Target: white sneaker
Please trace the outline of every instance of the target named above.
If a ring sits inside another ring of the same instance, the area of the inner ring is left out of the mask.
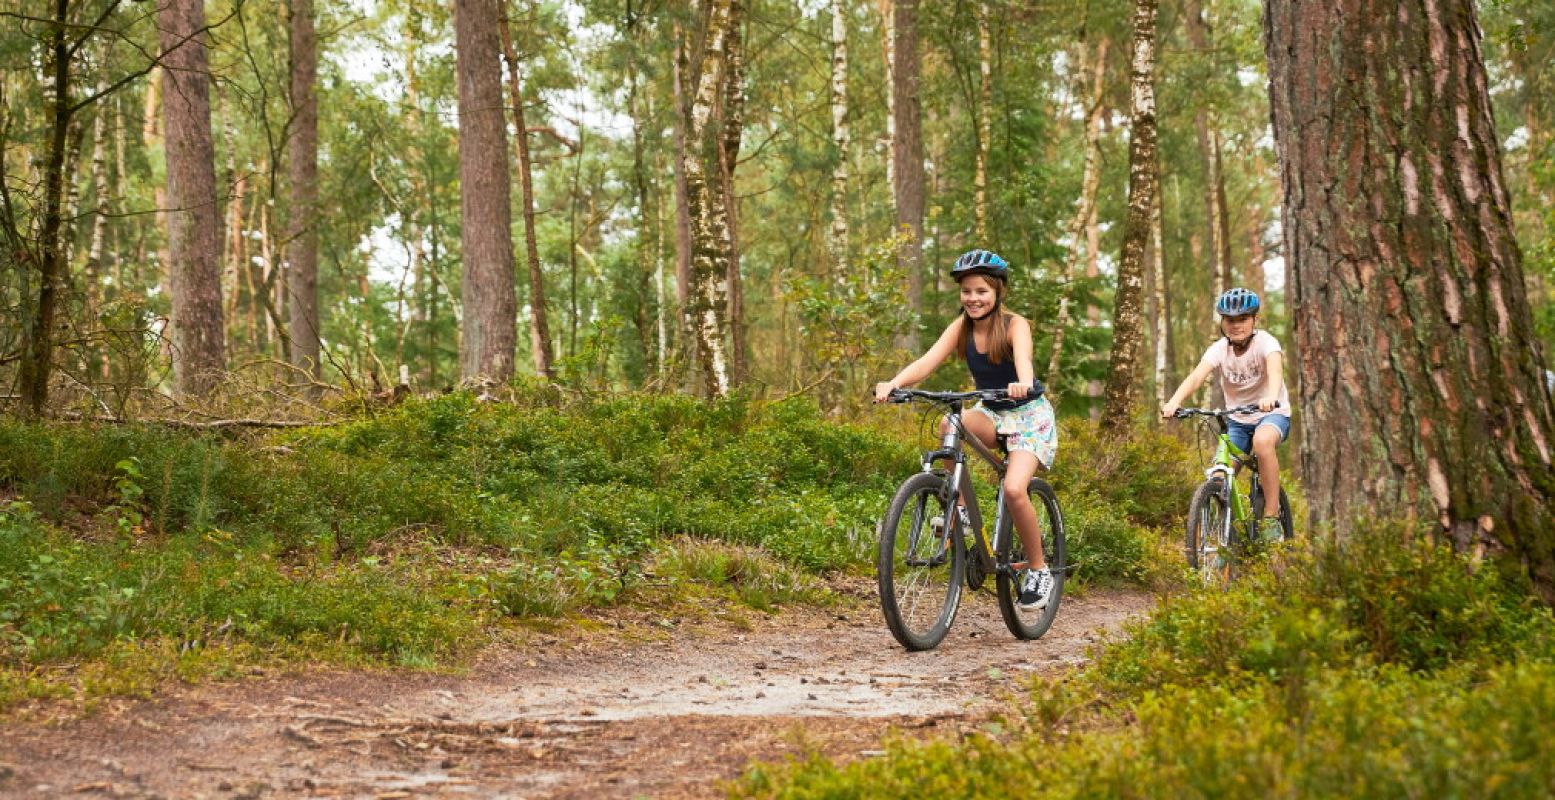
[[[1023,611],[1034,611],[1043,609],[1047,607],[1053,586],[1053,579],[1049,569],[1045,568],[1039,570],[1026,570],[1023,576],[1020,590],[1018,607]]]

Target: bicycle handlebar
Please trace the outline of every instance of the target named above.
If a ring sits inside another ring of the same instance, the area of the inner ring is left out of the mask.
[[[1181,408],[1177,409],[1173,416],[1177,418],[1184,418],[1192,416],[1202,416],[1224,418],[1233,414],[1256,413],[1262,411],[1257,404],[1249,404],[1225,409]],[[1276,402],[1274,407],[1278,408],[1281,404]]]
[[[964,392],[934,392],[921,390],[897,388],[891,391],[887,398],[887,402],[896,403],[907,403],[917,399],[946,404],[967,400],[1000,401],[1016,399],[1011,397],[1007,390],[976,390]],[[1045,386],[1039,381],[1034,380],[1029,393],[1022,400],[1036,399],[1045,393]]]

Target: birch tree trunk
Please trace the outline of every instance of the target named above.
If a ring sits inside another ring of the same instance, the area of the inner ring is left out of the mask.
[[[690,105],[685,86],[690,76],[688,45],[688,36],[678,21],[674,26],[675,43],[672,76],[673,98],[675,107],[673,130],[675,150],[674,171],[675,189],[676,301],[679,312],[679,330],[684,334],[690,334],[694,325],[690,307],[692,239],[690,209],[685,165],[689,154],[686,128],[690,113]]]
[[[1089,56],[1090,87],[1088,92],[1081,193],[1069,230],[1072,245],[1064,261],[1063,288],[1058,311],[1058,322],[1046,371],[1044,377],[1050,387],[1057,387],[1063,348],[1072,319],[1072,280],[1080,271],[1082,259],[1095,248],[1098,237],[1087,234],[1095,226],[1096,200],[1100,182],[1100,143],[1102,124],[1102,101],[1109,40],[1104,37],[1098,42],[1095,52]],[[1086,44],[1082,41],[1079,48],[1080,73],[1087,71]]]
[[[921,133],[920,67],[916,16],[918,0],[894,0],[894,58],[892,75],[895,129],[892,141],[892,155],[895,173],[895,196],[897,233],[906,237],[906,241],[898,250],[898,265],[907,275],[907,303],[910,309],[908,329],[899,337],[899,347],[915,353],[920,348],[918,324],[923,292],[923,259],[924,175]]]
[[[728,308],[732,370],[731,380],[736,385],[743,384],[748,378],[747,350],[740,257],[738,199],[735,189],[735,174],[743,131],[744,101],[745,50],[741,30],[743,22],[743,6],[741,0],[731,0],[729,27],[725,42],[725,71],[720,119],[719,160],[727,220],[728,254],[727,262]]]
[[[1163,405],[1168,397],[1167,384],[1168,377],[1170,338],[1169,311],[1170,307],[1164,267],[1163,204],[1158,185],[1158,194],[1151,219],[1152,267],[1154,302],[1154,367],[1153,382],[1157,407]]]
[[[976,9],[978,28],[980,90],[977,116],[977,145],[974,168],[974,198],[975,234],[980,247],[987,246],[987,172],[991,141],[992,91],[992,47],[987,0],[981,0]]]
[[[1269,0],[1264,17],[1272,116],[1283,184],[1283,226],[1289,263],[1296,346],[1301,355],[1299,412],[1322,423],[1305,426],[1300,456],[1313,524],[1348,532],[1362,515],[1416,514],[1438,521],[1442,534],[1461,550],[1503,556],[1525,569],[1547,602],[1555,600],[1555,420],[1525,288],[1521,253],[1514,237],[1473,5],[1469,0],[1344,0],[1332,3]]]
[[[1132,108],[1131,112],[1128,209],[1123,232],[1123,241],[1113,315],[1113,339],[1103,418],[1115,424],[1129,419],[1138,400],[1139,357],[1143,336],[1141,305],[1145,254],[1157,192],[1155,99],[1153,90],[1157,0],[1136,0],[1133,18],[1133,46],[1131,64]],[[1113,430],[1127,430],[1127,426],[1119,425]]]
[[[686,125],[687,145],[683,160],[692,237],[691,289],[689,303],[706,392],[716,398],[727,394],[730,386],[729,360],[724,341],[727,332],[729,235],[720,157],[723,144],[714,114],[725,80],[726,50],[731,21],[731,0],[710,0],[705,46],[696,92],[692,100]]]
[[[528,143],[522,89],[521,70],[512,41],[509,24],[505,13],[499,13],[499,29],[503,51],[508,65],[508,79],[515,125],[514,146],[520,182],[525,251],[529,288],[531,351],[536,373],[548,379],[554,378],[552,349],[551,345],[542,269],[538,253],[533,190],[532,165]]]
[[[461,378],[506,381],[513,376],[516,341],[516,304],[511,233],[511,214],[505,119],[500,81],[501,69],[498,28],[500,16],[495,0],[455,0],[456,70],[458,89],[460,186],[462,217],[461,238],[463,256]]]
[[[883,141],[887,154],[885,164],[887,187],[894,204],[897,192],[895,158],[896,146],[896,104],[895,75],[896,63],[895,0],[878,0],[882,21],[882,33],[884,57],[885,125],[885,133]]]
[[[164,68],[162,94],[167,179],[169,275],[172,304],[171,321],[175,393],[187,396],[204,394],[214,387],[224,366],[225,351],[220,279],[220,225],[215,193],[215,170],[210,108],[204,8],[203,0],[167,0],[157,11]]]
[[[313,0],[291,0],[291,100],[293,112],[291,138],[288,144],[289,226],[287,285],[289,308],[290,363],[317,379],[321,376],[320,351],[320,317],[318,295],[318,240],[316,230],[318,207],[317,173],[318,151],[318,113],[315,89],[318,61],[316,44]]]
[[[846,203],[849,177],[848,157],[850,142],[848,119],[847,73],[848,67],[846,14],[843,0],[831,0],[832,20],[831,107],[834,162],[832,173],[831,222],[828,246],[834,279],[839,282],[845,278],[848,256],[848,220]]]

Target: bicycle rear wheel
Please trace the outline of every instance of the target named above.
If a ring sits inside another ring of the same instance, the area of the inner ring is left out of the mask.
[[[1279,496],[1279,520],[1281,525],[1283,541],[1290,541],[1294,538],[1293,521],[1292,513],[1286,492],[1282,486]],[[1250,502],[1252,511],[1255,516],[1253,530],[1259,530],[1258,526],[1263,516],[1263,492],[1261,484],[1254,485],[1250,494]]]
[[[1226,486],[1223,478],[1213,478],[1202,483],[1193,494],[1187,521],[1185,547],[1188,565],[1206,581],[1224,585],[1230,580],[1231,564],[1235,555],[1231,534],[1230,516],[1226,500]]]
[[[943,640],[958,610],[964,566],[963,532],[950,508],[946,477],[922,472],[906,480],[897,491],[880,526],[877,575],[884,619],[893,636],[909,651],[931,650]],[[938,531],[931,523],[936,517],[943,521]]]
[[[1000,562],[1012,565],[1011,573],[1000,572],[997,585],[1000,610],[1008,628],[1017,639],[1034,640],[1044,635],[1055,620],[1060,604],[1067,571],[1067,558],[1063,518],[1054,490],[1046,481],[1033,477],[1027,490],[1037,514],[1044,556],[1052,575],[1053,583],[1047,607],[1036,611],[1021,611],[1018,606],[1018,577],[1028,560],[1023,543],[1013,530],[1008,533],[1007,555],[1001,555]]]

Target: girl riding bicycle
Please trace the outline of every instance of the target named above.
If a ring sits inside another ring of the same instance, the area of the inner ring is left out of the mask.
[[[1279,465],[1275,447],[1289,435],[1291,416],[1290,400],[1282,378],[1282,357],[1280,343],[1266,331],[1256,329],[1260,302],[1257,294],[1244,288],[1234,288],[1220,295],[1215,305],[1223,337],[1210,346],[1199,363],[1160,410],[1163,419],[1172,417],[1184,399],[1198,389],[1213,371],[1220,368],[1226,407],[1257,404],[1259,413],[1233,415],[1228,421],[1228,436],[1237,448],[1256,457],[1260,482],[1265,487],[1260,536],[1269,541],[1279,541],[1283,534],[1279,517]]]
[[[925,380],[950,355],[965,358],[978,390],[1006,390],[1011,400],[981,402],[963,417],[965,428],[992,449],[1004,434],[1009,455],[1004,482],[1006,501],[1016,529],[1032,561],[1021,578],[1019,603],[1021,610],[1045,609],[1054,583],[1043,553],[1039,518],[1026,489],[1039,466],[1050,467],[1057,452],[1057,431],[1052,407],[1046,396],[1030,397],[1034,379],[1031,326],[1026,319],[1001,307],[1007,290],[1008,263],[994,252],[978,249],[959,256],[949,273],[960,285],[961,314],[952,321],[928,351],[888,381],[876,384],[875,401],[884,403],[893,390]],[[942,436],[948,423],[941,424]]]

